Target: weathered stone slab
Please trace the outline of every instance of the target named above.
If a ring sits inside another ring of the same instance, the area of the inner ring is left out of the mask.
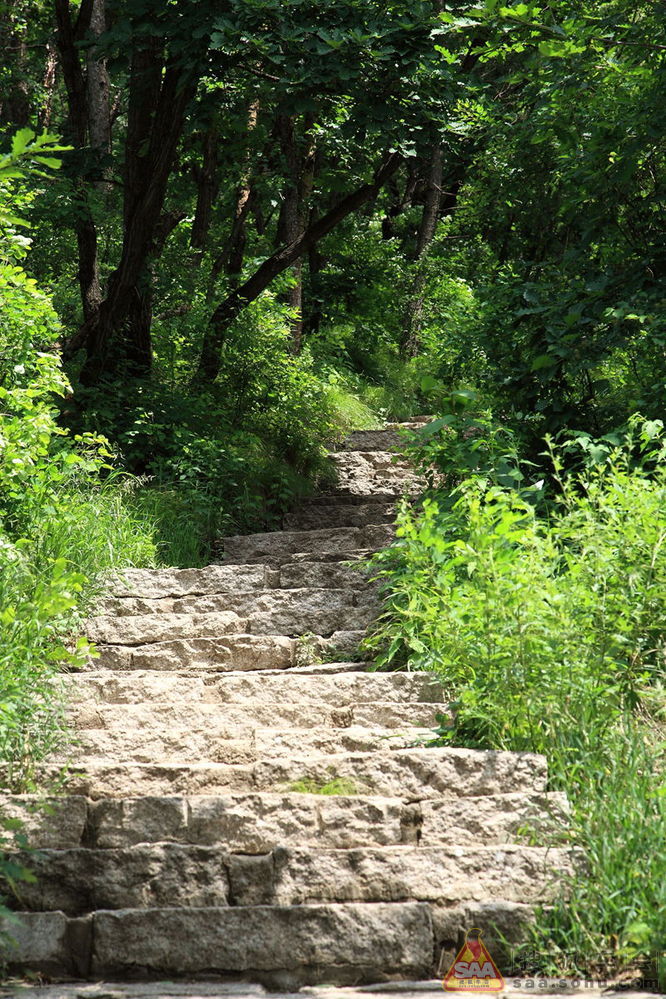
[[[107,585],[108,591],[111,595],[119,597],[138,597],[154,599],[183,596],[189,594],[219,593],[228,591],[235,592],[251,589],[265,589],[273,585],[274,575],[273,571],[262,565],[240,565],[232,566],[213,565],[200,569],[164,569],[160,570],[140,569],[127,569],[119,576],[110,578]]]
[[[84,775],[73,774],[68,785],[69,792],[97,798],[103,795],[130,797],[142,794],[157,796],[173,794],[216,794],[228,791],[288,791],[294,782],[314,781],[319,785],[326,784],[338,776],[352,780],[357,793],[406,798],[411,800],[518,792],[523,793],[539,793],[544,790],[546,778],[545,758],[536,755],[453,749],[421,749],[316,755],[265,760],[247,766],[206,763],[193,764],[87,763]],[[44,780],[57,773],[57,768],[41,767]]]
[[[225,562],[248,563],[263,559],[268,560],[303,552],[303,553],[316,551],[335,554],[355,549],[363,549],[376,550],[390,544],[394,535],[393,525],[386,524],[361,527],[345,527],[302,532],[282,531],[250,535],[228,537],[224,539],[224,552]]]
[[[518,793],[459,798],[454,802],[434,799],[421,802],[422,821],[421,846],[436,845],[443,842],[454,842],[461,845],[488,843],[512,843],[523,827],[527,827],[532,835],[542,836],[554,830],[566,828],[570,816],[566,794],[553,793],[530,796]]]
[[[481,795],[501,793],[543,791],[546,779],[546,764],[544,758],[534,754],[436,748],[425,750],[403,750],[381,753],[342,754],[329,758],[307,758],[287,760],[264,761],[255,768],[257,787],[261,789],[302,778],[326,781],[339,776],[357,780],[360,790],[383,795],[397,795],[415,799],[449,796]]]
[[[341,849],[356,845],[388,845],[406,842],[416,843],[418,822],[418,806],[406,806],[398,799],[290,793],[280,794],[262,792],[215,796],[115,799],[104,799],[91,804],[89,832],[92,844],[104,849],[131,846],[143,842],[169,841],[214,846],[224,846],[227,850],[254,853],[268,852],[279,844],[305,845]]]
[[[239,617],[235,612],[219,612],[213,613],[194,613],[182,614],[160,613],[118,617],[114,616],[101,616],[90,618],[85,625],[87,637],[96,643],[120,646],[135,646],[196,638],[210,638],[230,634],[247,633],[247,622]]]
[[[422,422],[411,421],[397,424],[391,424],[382,429],[374,430],[360,430],[354,431],[347,436],[340,446],[340,450],[345,451],[375,452],[382,451],[398,451],[413,438],[413,431],[423,426]]]
[[[30,856],[29,863],[37,881],[21,885],[20,908],[35,911],[59,911],[76,916],[102,909],[225,906],[229,896],[228,855],[224,848],[157,843],[128,848],[100,850],[82,848],[63,850],[44,850]]]
[[[296,639],[279,636],[233,634],[226,636],[171,641],[139,646],[103,646],[98,649],[99,656],[90,662],[93,667],[112,670],[202,670],[223,672],[262,669],[285,669],[295,664],[294,656],[297,645]]]
[[[335,708],[379,702],[394,702],[397,708],[412,702],[431,703],[437,708],[444,698],[444,687],[434,673],[343,672],[332,675],[310,675],[295,671],[272,673],[232,673],[207,675],[136,670],[130,675],[107,670],[69,676],[68,685],[72,697],[82,704],[130,704],[144,701],[157,704],[187,701],[188,705],[203,702],[221,705],[271,706],[277,702],[288,702],[298,708],[327,705]]]
[[[490,898],[526,903],[548,900],[557,889],[561,878],[572,873],[571,851],[510,845],[502,847],[370,847],[348,850],[319,850],[279,847],[263,857],[231,855],[229,859],[231,892],[238,905],[298,905],[332,902],[397,902],[415,900],[449,905],[468,900],[482,903]]]
[[[343,588],[322,588],[300,587],[289,590],[282,589],[254,590],[231,593],[197,594],[174,598],[149,599],[136,597],[112,598],[101,603],[99,613],[103,615],[127,616],[145,614],[176,615],[203,614],[233,612],[243,619],[261,617],[268,620],[269,616],[287,612],[292,615],[301,612],[305,615],[338,613],[344,615],[357,604],[357,591],[348,586]],[[338,619],[336,627],[341,623]]]
[[[65,798],[38,796],[40,795],[0,795],[0,816],[5,819],[19,820],[22,824],[20,831],[26,838],[30,847],[36,849],[47,846],[58,849],[81,846],[87,819],[87,801],[85,797],[69,796]]]
[[[501,969],[512,965],[510,948],[525,938],[526,929],[535,920],[535,908],[531,904],[494,900],[490,902],[469,902],[454,907],[444,904],[433,904],[431,908],[435,938],[436,965],[438,977],[442,978],[455,959],[466,931],[472,926],[480,927],[483,931],[484,942]]]
[[[83,737],[102,731],[127,737],[129,746],[133,740],[160,734],[166,739],[185,725],[193,734],[200,733],[211,738],[238,738],[244,733],[258,737],[261,732],[269,733],[275,729],[287,734],[294,729],[299,738],[306,731],[335,729],[342,738],[343,733],[338,730],[351,728],[377,730],[387,737],[392,729],[416,740],[415,728],[425,728],[427,737],[434,725],[436,708],[432,703],[406,702],[402,707],[394,701],[339,705],[313,702],[302,705],[290,701],[271,703],[263,697],[254,704],[195,702],[185,708],[182,703],[146,703],[117,705],[87,703],[70,709],[70,717]]]
[[[423,485],[411,468],[404,463],[396,461],[390,452],[380,451],[361,452],[356,450],[341,452],[331,455],[331,459],[335,466],[339,490],[355,495],[372,496],[380,492],[386,494],[397,496],[416,493],[422,489]]]
[[[453,845],[473,846],[506,844],[522,825],[538,833],[557,825],[560,829],[567,825],[566,799],[560,794],[539,795],[509,794],[466,799],[434,799],[406,805],[401,799],[363,796],[259,792],[210,796],[150,798],[108,799],[91,804],[89,834],[93,843],[103,848],[129,846],[141,842],[168,841],[226,846],[230,851],[267,852],[277,845],[314,846],[347,849],[355,846],[413,844],[424,846]]]
[[[231,899],[236,906],[286,905],[295,906],[332,903],[421,901],[455,906],[464,901],[483,902],[490,899],[524,903],[547,902],[559,888],[560,881],[573,872],[572,851],[519,846],[487,847],[440,846],[427,848],[408,845],[338,849],[278,846],[266,854],[229,853],[226,847],[156,843],[102,850],[83,848],[39,851],[29,858],[36,881],[21,886],[20,908],[35,911],[62,911],[69,915],[81,915],[98,909],[222,907]]]
[[[275,572],[279,572],[280,586],[286,588],[308,587],[323,588],[354,588],[357,593],[368,586],[365,575],[360,566],[356,568],[353,563],[360,561],[353,558],[353,553],[340,552],[339,556],[342,561],[334,560],[314,560],[311,555],[307,555],[301,560],[284,562]],[[352,565],[344,565],[345,559],[351,559]]]
[[[360,504],[328,503],[304,505],[284,517],[284,529],[292,531],[314,530],[324,528],[373,525],[392,523],[395,518],[395,505],[390,503],[381,503],[368,502]]]
[[[381,705],[377,706],[376,717],[370,726],[366,719],[373,714],[374,706],[370,705],[357,709],[348,708],[328,712],[326,716],[314,707],[301,712],[304,728],[295,727],[299,708],[284,705],[284,720],[277,705],[274,712],[266,710],[266,721],[271,721],[271,727],[253,727],[256,721],[246,709],[230,707],[222,711],[215,705],[202,705],[187,712],[187,720],[178,722],[169,717],[177,708],[162,712],[143,705],[125,705],[123,715],[117,715],[114,706],[105,710],[114,712],[114,717],[102,717],[100,708],[91,709],[86,727],[79,726],[78,743],[56,758],[84,767],[90,762],[129,761],[149,763],[154,760],[181,762],[205,760],[219,763],[240,764],[306,753],[316,755],[344,752],[368,752],[387,749],[404,749],[430,737],[431,729],[415,726],[432,718],[432,706],[407,705],[397,728],[381,724]],[[388,722],[395,714],[394,705],[388,705],[386,711]],[[367,716],[354,723],[353,710]],[[285,727],[278,727],[283,719]]]
[[[91,918],[69,919],[63,912],[49,912],[21,913],[14,916],[0,919],[0,941],[6,933],[6,942],[0,945],[0,957],[10,970],[28,969],[32,972],[79,977],[86,977],[90,966],[92,922]]]
[[[163,909],[98,912],[95,917],[95,942],[93,970],[96,975],[151,973],[188,975],[204,969],[209,973],[244,976],[283,987],[324,981],[336,984],[351,982],[382,981],[395,976],[424,977],[432,970],[433,936],[429,907],[417,904],[241,908],[234,906],[222,909]]]

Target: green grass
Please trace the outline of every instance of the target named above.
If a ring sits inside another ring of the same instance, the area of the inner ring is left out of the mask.
[[[305,778],[294,782],[289,785],[289,791],[295,793],[312,794],[328,796],[350,796],[360,794],[356,782],[351,779],[342,777],[336,777],[325,782],[311,778]]]
[[[151,519],[139,517],[127,502],[133,488],[129,480],[115,478],[105,484],[72,483],[60,486],[49,495],[48,515],[31,525],[31,536],[14,541],[0,538],[0,754],[7,785],[15,792],[34,789],[38,763],[66,747],[69,737],[65,716],[65,702],[61,669],[79,665],[87,655],[88,645],[79,638],[82,617],[102,588],[106,573],[129,566],[155,566],[157,551],[153,539],[154,525]]]

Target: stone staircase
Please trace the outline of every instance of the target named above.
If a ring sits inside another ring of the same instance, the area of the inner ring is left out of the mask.
[[[430,977],[453,956],[465,928],[481,925],[491,946],[500,933],[512,940],[572,861],[566,851],[522,844],[518,833],[528,825],[534,842],[545,825],[566,821],[566,801],[546,791],[545,760],[535,755],[423,747],[445,695],[434,674],[369,672],[355,657],[361,636],[378,609],[376,592],[353,562],[391,541],[394,503],[401,494],[419,489],[414,474],[391,456],[402,428],[352,434],[333,457],[338,473],[338,490],[311,499],[285,519],[284,531],[225,539],[224,564],[185,570],[131,570],[113,584],[87,629],[100,651],[87,670],[68,678],[77,737],[66,793],[36,813],[32,796],[2,796],[2,811],[25,819],[34,853],[29,860],[37,881],[19,886],[14,946],[3,957],[15,969],[80,979],[178,976],[256,982],[283,989],[314,983],[350,984]],[[44,775],[56,775],[64,760],[55,760]]]

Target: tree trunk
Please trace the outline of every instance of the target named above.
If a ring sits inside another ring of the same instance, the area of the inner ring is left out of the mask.
[[[438,142],[432,146],[429,164],[422,216],[417,235],[415,255],[416,271],[403,319],[403,329],[401,343],[401,352],[404,357],[411,358],[417,355],[419,348],[419,339],[426,281],[427,275],[425,265],[428,251],[434,237],[440,210],[442,185],[442,145]]]
[[[323,268],[323,258],[316,243],[308,251],[308,294],[307,299],[309,306],[307,314],[304,318],[303,334],[309,337],[315,337],[319,334],[323,317],[321,290],[321,272]]]
[[[301,154],[296,135],[294,119],[283,115],[278,117],[277,128],[282,153],[286,164],[287,182],[283,191],[283,200],[278,227],[278,245],[287,244],[298,239],[306,229],[309,202],[314,185],[315,147],[313,134],[314,116],[309,114],[304,117],[303,133],[306,147]],[[292,348],[295,354],[300,353],[303,330],[303,260],[300,256],[291,267],[293,282],[289,290],[287,300],[293,315],[291,322]]]
[[[102,159],[111,153],[110,83],[105,59],[96,56],[94,48],[87,50],[86,67],[86,99],[87,105],[89,141],[98,158]],[[93,0],[89,28],[90,35],[97,41],[106,30],[105,0]]]
[[[207,130],[204,136],[202,165],[197,172],[197,201],[190,239],[191,246],[198,251],[195,255],[195,262],[199,267],[203,258],[212,219],[212,211],[219,187],[217,171],[218,127],[215,120]]]
[[[83,384],[93,384],[129,355],[142,357],[142,367],[147,367],[150,354],[146,321],[149,311],[144,305],[139,309],[136,305],[137,297],[145,299],[145,288],[150,279],[149,263],[160,222],[169,177],[172,169],[188,103],[195,90],[195,80],[184,80],[180,69],[173,63],[164,65],[162,47],[159,39],[153,39],[134,53],[131,67],[125,166],[123,246],[119,263],[109,280],[105,299],[68,344],[68,355],[85,346],[87,356],[80,375]],[[127,334],[117,345],[115,357],[110,357],[110,347],[124,324]],[[129,320],[130,309],[139,323],[135,328]]]
[[[55,0],[57,27],[57,43],[67,95],[69,128],[73,144],[80,149],[89,144],[101,158],[110,151],[110,125],[108,77],[103,60],[95,60],[93,51],[88,51],[85,74],[82,66],[80,43],[90,30],[96,38],[105,30],[104,0],[83,0],[76,22],[72,22],[69,0]],[[84,322],[90,321],[99,309],[102,297],[99,275],[97,231],[89,203],[86,178],[76,177],[75,184],[76,221],[75,226],[79,262],[78,275]]]
[[[247,116],[247,132],[248,146],[244,154],[243,167],[236,195],[236,201],[231,231],[223,250],[213,262],[208,288],[207,300],[212,302],[215,292],[215,284],[220,274],[224,271],[229,279],[229,284],[232,289],[236,288],[240,282],[247,238],[246,225],[247,217],[253,201],[253,194],[249,144],[252,134],[257,126],[260,106],[258,100],[253,100],[249,106]]]
[[[275,277],[291,266],[348,216],[376,196],[383,185],[397,170],[402,159],[398,153],[390,153],[385,156],[372,181],[363,185],[337,203],[329,212],[310,224],[296,240],[282,247],[264,261],[251,277],[231,293],[214,311],[205,333],[202,352],[195,380],[207,383],[213,382],[219,373],[220,351],[226,330],[244,308],[264,291]]]
[[[42,130],[48,130],[51,126],[51,120],[57,75],[58,56],[56,48],[52,41],[48,41],[46,47],[46,62],[42,84],[45,96],[39,117],[39,125]]]

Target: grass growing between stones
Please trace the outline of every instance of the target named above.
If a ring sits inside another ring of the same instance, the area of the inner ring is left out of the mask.
[[[488,454],[475,473],[460,479],[452,497],[432,491],[420,510],[403,509],[395,545],[374,557],[374,569],[384,586],[386,609],[369,644],[381,669],[434,670],[452,692],[452,721],[442,720],[436,743],[443,745],[543,753],[547,757],[552,789],[566,791],[572,806],[571,825],[557,835],[586,853],[585,873],[563,885],[556,905],[539,914],[524,954],[527,965],[546,974],[616,974],[633,967],[666,983],[666,889],[664,748],[666,735],[666,469],[663,427],[635,420],[624,441],[579,441],[570,446],[592,458],[566,476],[564,458],[570,463],[572,450],[551,448],[548,458],[553,486],[526,486],[528,474],[508,454]],[[421,460],[446,473],[452,434],[446,444],[428,443]],[[479,447],[490,440],[479,428]]]
[[[293,782],[289,787],[289,791],[296,793],[313,794],[328,796],[342,796],[355,795],[361,793],[356,782],[351,779],[342,777],[336,777],[325,782],[312,778],[306,778]]]

